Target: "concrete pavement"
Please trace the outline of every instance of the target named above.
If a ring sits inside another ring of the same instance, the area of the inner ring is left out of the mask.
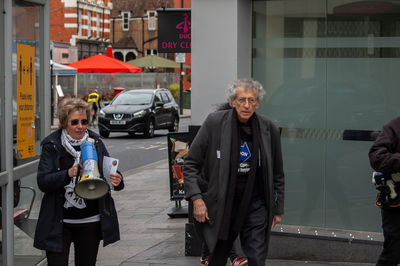
[[[176,205],[169,200],[169,187],[168,164],[168,160],[163,160],[145,166],[124,172],[125,188],[123,191],[113,193],[119,218],[121,235],[121,240],[104,248],[100,248],[98,256],[98,265],[110,266],[113,265],[132,266],[163,265],[180,265],[193,266],[200,265],[199,261],[199,257],[191,257],[185,256],[185,224],[188,218],[170,218],[167,214],[170,208]],[[274,260],[268,260],[266,265],[277,266],[295,266],[304,265],[313,266],[336,265],[360,265],[371,266],[375,264],[367,263],[318,262],[304,261]],[[186,206],[186,201],[181,203]]]

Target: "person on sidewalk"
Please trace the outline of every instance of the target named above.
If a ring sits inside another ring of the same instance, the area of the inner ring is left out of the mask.
[[[92,105],[93,114],[91,124],[93,126],[95,126],[95,122],[97,117],[97,111],[101,109],[100,104],[100,96],[97,89],[95,89],[92,91],[93,92],[89,94],[87,99],[88,103],[91,103]]]
[[[369,158],[371,166],[374,170],[386,174],[400,173],[400,117],[398,117],[383,126],[382,130],[371,147],[369,153]],[[382,226],[384,238],[383,249],[376,263],[377,266],[397,266],[400,261],[400,207],[381,207]]]
[[[229,255],[229,258],[231,262],[231,266],[244,266],[248,265],[248,260],[245,258],[241,257],[238,255],[234,244],[233,245]],[[205,242],[202,243],[201,256],[201,266],[208,266],[209,264],[209,257],[210,253],[208,248]]]
[[[236,248],[234,243],[231,250],[229,254],[229,258],[231,262],[231,266],[244,266],[248,265],[248,261],[246,258],[240,257],[237,253]],[[201,256],[201,266],[208,266],[209,264],[209,257],[210,253],[206,243],[204,242],[202,243]],[[207,191],[208,185],[207,181],[203,178],[199,179],[198,180],[198,184],[201,191],[201,193],[205,193]],[[218,105],[217,106],[216,111],[228,110],[232,110],[232,106],[228,103],[230,102],[225,102]]]
[[[264,91],[260,83],[251,79],[238,79],[228,89],[228,100],[234,109],[214,112],[207,117],[193,141],[184,162],[184,171],[185,197],[193,202],[193,212],[196,228],[201,234],[211,252],[210,261],[210,266],[220,266],[225,265],[229,253],[235,239],[239,235],[243,251],[247,257],[250,266],[260,266],[265,264],[271,227],[280,222],[282,218],[284,201],[284,178],[279,129],[266,117],[255,113],[263,97]],[[202,193],[197,180],[203,176],[208,183],[207,191]]]
[[[116,209],[110,192],[101,198],[94,200],[85,200],[80,198],[73,192],[77,177],[80,173],[80,145],[86,142],[88,138],[94,139],[98,160],[98,168],[102,177],[104,156],[109,156],[105,146],[97,134],[88,129],[90,118],[90,104],[78,98],[66,98],[61,102],[59,112],[59,130],[53,132],[42,141],[41,145],[42,149],[37,174],[37,182],[40,190],[44,192],[34,238],[34,247],[46,251],[48,265],[58,266],[63,265],[68,266],[70,246],[74,241],[75,259],[75,265],[90,266],[95,266],[100,241],[102,238],[104,246],[118,241],[120,237],[118,221]],[[116,191],[122,190],[125,186],[120,173],[110,174],[111,183]]]

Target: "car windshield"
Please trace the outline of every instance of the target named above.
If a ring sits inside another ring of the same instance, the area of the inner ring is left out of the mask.
[[[119,95],[118,96],[111,104],[112,105],[147,105],[151,103],[153,93],[124,93]]]

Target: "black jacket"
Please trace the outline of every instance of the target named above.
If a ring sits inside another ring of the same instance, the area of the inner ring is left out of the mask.
[[[34,247],[43,250],[55,252],[62,252],[63,217],[63,206],[65,201],[64,192],[65,194],[64,186],[70,182],[68,175],[68,170],[60,170],[60,159],[62,147],[61,144],[61,130],[57,130],[45,138],[41,144],[42,150],[37,175],[37,180],[39,188],[44,194],[42,201],[34,239]],[[119,227],[116,209],[110,192],[98,200],[99,206],[103,244],[105,246],[115,242],[120,239]],[[95,144],[98,157],[98,166],[101,176],[103,168],[103,156],[110,156],[103,143],[97,134],[89,130],[89,136],[95,140]],[[124,184],[122,180],[120,185],[114,189],[117,191],[124,189]]]
[[[373,144],[370,149],[369,154],[370,163],[373,169],[386,174],[390,174],[400,172],[400,117],[398,117],[383,126],[382,130]]]
[[[183,171],[185,190],[185,198],[192,200],[199,198],[203,199],[207,208],[209,220],[204,223],[195,223],[196,229],[201,233],[211,252],[213,252],[216,245],[223,218],[228,189],[230,174],[231,141],[232,137],[232,110],[226,110],[212,113],[207,117],[193,141],[185,158]],[[280,137],[279,130],[273,122],[264,116],[257,115],[260,128],[261,140],[260,146],[264,155],[261,161],[261,175],[264,186],[264,193],[268,216],[268,222],[269,224],[265,239],[268,241],[273,217],[276,214],[283,214],[284,210],[284,176]],[[206,192],[199,181],[200,177],[208,183]]]

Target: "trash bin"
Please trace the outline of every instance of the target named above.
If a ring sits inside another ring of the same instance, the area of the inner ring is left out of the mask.
[[[183,92],[183,108],[186,109],[191,109],[191,91],[189,90]]]
[[[114,92],[113,95],[114,97],[120,93],[121,92],[127,89],[120,87],[115,87],[114,89],[113,87]]]

